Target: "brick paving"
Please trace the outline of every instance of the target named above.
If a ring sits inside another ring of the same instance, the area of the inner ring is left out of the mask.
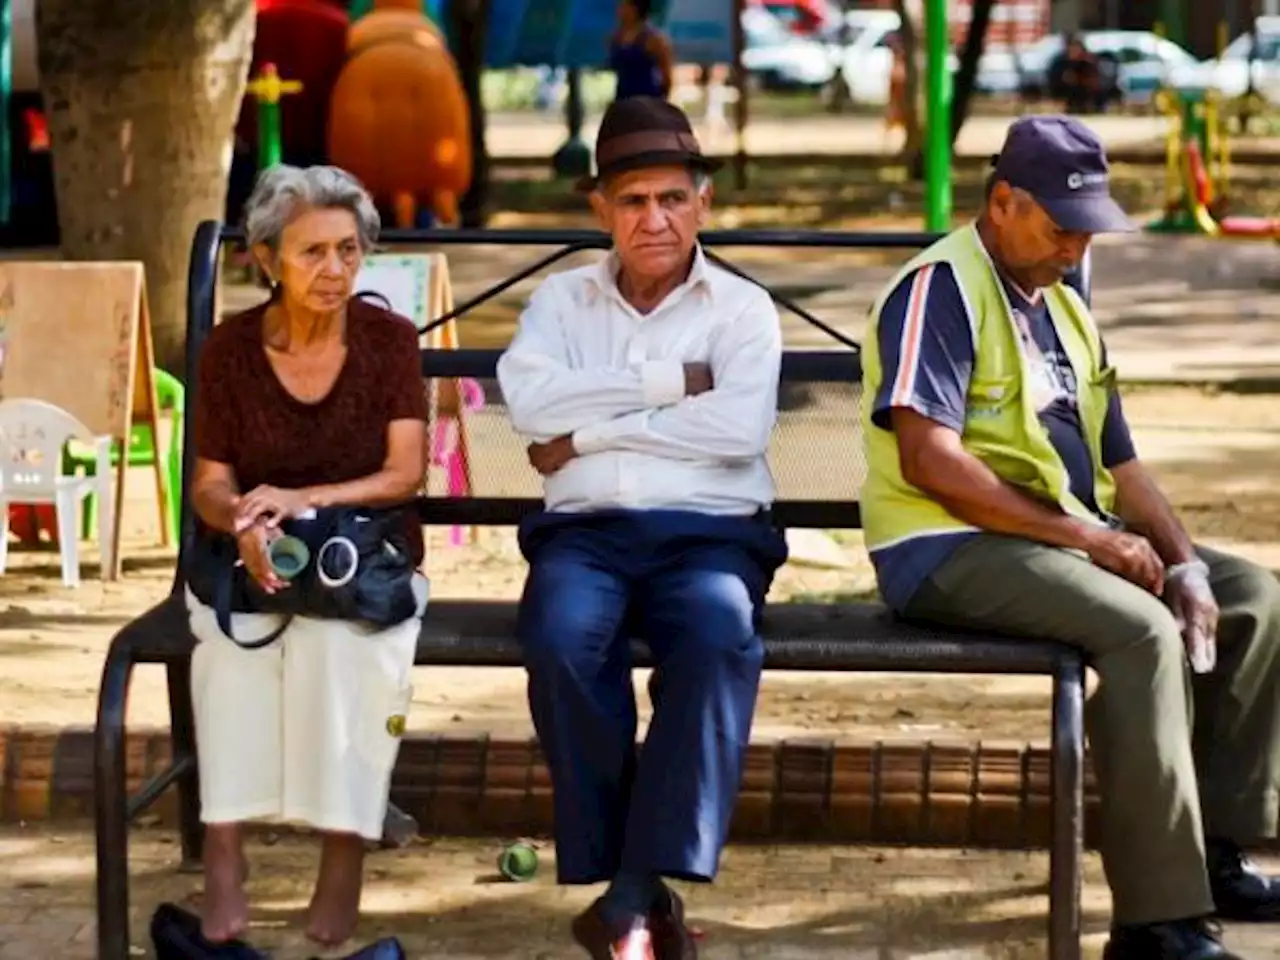
[[[1049,835],[1049,755],[1042,746],[977,743],[844,743],[810,735],[802,739],[758,740],[749,749],[731,835],[736,841],[892,843],[1022,849],[1047,846]],[[550,832],[552,825],[550,778],[535,740],[411,733],[403,741],[392,781],[391,798],[428,833],[485,836],[513,831]],[[65,822],[92,816],[94,793],[92,730],[75,727],[0,728],[0,823]],[[126,740],[125,765],[129,791],[135,792],[171,762],[168,730],[134,731]],[[1095,837],[1097,807],[1091,771],[1086,773],[1086,843]],[[169,789],[149,811],[167,824],[176,823],[176,791]]]
[[[706,932],[699,952],[704,960],[933,960],[1042,958],[1047,862],[1043,854],[918,850],[832,846],[731,846],[718,884],[685,891],[693,921]],[[369,856],[360,943],[390,934],[400,938],[411,958],[445,957],[451,960],[569,960],[579,956],[566,937],[567,921],[592,898],[594,890],[555,887],[552,851],[543,849],[539,873],[530,884],[517,885],[498,880],[493,864],[502,841],[438,837],[399,851],[381,851]],[[87,824],[0,829],[0,960],[89,960],[95,953],[92,834]],[[253,944],[279,960],[300,960],[313,955],[297,931],[316,866],[315,845],[307,836],[261,833],[250,842]],[[136,829],[132,846],[133,956],[149,956],[145,920],[164,899],[197,907],[200,877],[179,872],[176,839],[167,829]],[[1105,939],[1107,900],[1096,858],[1090,856],[1087,869],[1085,957],[1098,958]],[[1227,941],[1251,960],[1280,960],[1280,929],[1267,927],[1229,928]]]

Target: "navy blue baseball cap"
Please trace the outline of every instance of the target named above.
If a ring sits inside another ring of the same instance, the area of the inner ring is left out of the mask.
[[[995,159],[994,177],[1030,194],[1061,229],[1086,233],[1131,232],[1137,228],[1109,193],[1109,168],[1102,142],[1088,127],[1073,117],[1057,115],[1037,115],[1020,118],[1011,125],[1001,152]]]

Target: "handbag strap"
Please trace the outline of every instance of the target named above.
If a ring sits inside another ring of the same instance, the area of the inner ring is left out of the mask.
[[[215,582],[214,610],[218,626],[228,639],[245,649],[252,650],[266,647],[280,637],[292,622],[292,615],[285,616],[283,623],[275,630],[256,640],[244,641],[237,639],[233,632],[231,620],[231,600],[236,561],[232,559],[221,571]]]

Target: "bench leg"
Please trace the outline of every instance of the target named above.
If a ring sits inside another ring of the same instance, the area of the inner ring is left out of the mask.
[[[1061,665],[1053,678],[1052,775],[1052,833],[1050,859],[1049,957],[1053,960],[1080,960],[1083,821],[1083,784],[1084,738],[1083,722],[1084,670],[1082,660],[1076,659]]]
[[[181,664],[169,664],[166,669],[171,721],[171,742],[174,763],[184,757],[195,759],[196,749],[191,688],[191,668],[189,659]],[[189,774],[177,782],[179,822],[182,855],[181,872],[197,872],[201,869],[204,833],[200,818],[198,765],[193,763]]]
[[[130,653],[113,643],[103,668],[95,733],[95,815],[98,960],[124,960],[130,956],[129,928],[128,805],[124,736],[126,699],[132,666]]]

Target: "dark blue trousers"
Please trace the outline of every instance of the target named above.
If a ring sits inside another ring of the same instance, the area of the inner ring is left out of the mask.
[[[773,575],[786,557],[785,540],[766,517],[715,517],[684,511],[609,511],[583,515],[545,513],[529,519],[521,528],[519,541],[531,568],[520,608],[518,632],[528,673],[531,714],[552,776],[559,881],[571,885],[610,880],[620,869],[704,882],[714,877],[739,788],[758,688],[763,652],[756,624]],[[657,665],[649,687],[654,713],[642,751],[636,752],[637,713],[631,677],[630,637],[646,640]]]

